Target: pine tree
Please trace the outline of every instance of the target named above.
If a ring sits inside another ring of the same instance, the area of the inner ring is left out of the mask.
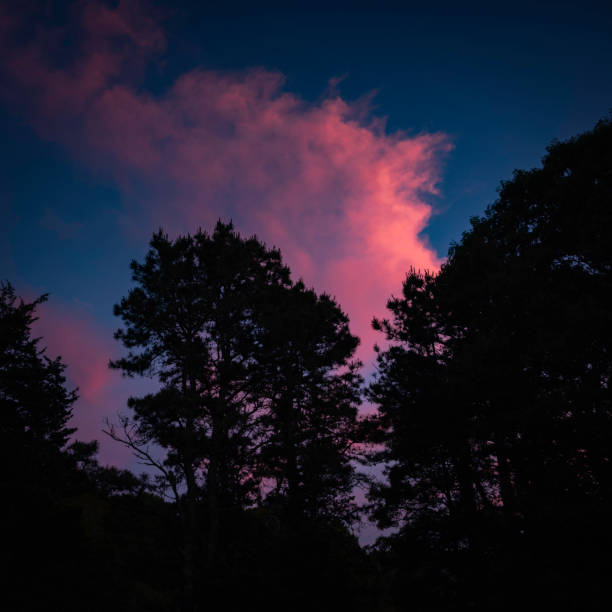
[[[389,301],[392,320],[375,324],[392,342],[379,356],[379,372],[369,392],[380,411],[372,421],[372,439],[383,444],[382,458],[389,461],[388,480],[371,491],[381,523],[403,525],[405,537],[418,541],[426,536],[453,583],[465,587],[465,604],[491,607],[502,592],[508,606],[513,606],[530,585],[546,605],[574,602],[576,606],[597,604],[602,593],[601,568],[593,559],[612,539],[612,534],[603,516],[612,503],[611,463],[612,399],[610,392],[612,316],[609,301],[612,285],[612,120],[603,120],[590,132],[550,146],[540,169],[515,172],[512,180],[502,183],[498,199],[449,252],[449,258],[437,275],[409,274],[402,298]]]
[[[145,460],[159,468],[180,506],[185,526],[185,576],[187,609],[193,609],[196,560],[200,538],[199,505],[205,502],[207,567],[214,568],[217,557],[222,519],[254,502],[258,494],[257,483],[253,477],[258,441],[258,416],[262,408],[262,384],[258,367],[260,336],[256,313],[260,310],[271,288],[289,286],[289,270],[282,265],[279,251],[268,249],[255,238],[243,239],[233,229],[232,225],[219,222],[211,235],[201,232],[172,241],[161,231],[154,235],[144,263],[131,262],[135,286],[115,308],[115,314],[123,319],[125,327],[115,335],[131,352],[111,365],[130,376],[148,374],[157,377],[161,387],[158,392],[129,400],[134,419],[123,419],[123,433],[111,430],[111,434],[127,443]],[[156,459],[145,447],[153,442],[167,453],[163,460]]]
[[[67,426],[72,414],[72,407],[77,398],[76,391],[66,389],[65,367],[60,358],[52,359],[45,354],[45,348],[40,348],[40,339],[32,337],[32,325],[37,320],[35,314],[36,308],[47,300],[46,294],[29,303],[17,298],[13,287],[8,282],[0,285],[0,409],[2,416],[0,431],[4,470],[3,477],[14,484],[43,483],[53,475],[53,466],[57,464],[74,429]]]
[[[263,374],[266,381],[268,402],[263,422],[268,429],[261,455],[263,475],[274,480],[274,489],[269,498],[284,503],[290,520],[323,518],[349,523],[357,517],[353,497],[356,475],[351,459],[355,457],[358,440],[357,411],[359,403],[361,378],[357,371],[361,364],[353,358],[359,340],[349,332],[347,317],[332,298],[325,294],[318,295],[299,281],[288,290],[282,289],[270,305],[265,322]]]

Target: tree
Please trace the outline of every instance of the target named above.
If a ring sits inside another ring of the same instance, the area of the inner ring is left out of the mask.
[[[393,320],[376,323],[393,345],[379,355],[379,373],[369,391],[380,413],[372,422],[374,437],[384,444],[384,458],[391,461],[387,482],[372,491],[380,519],[403,524],[405,534],[428,532],[438,552],[450,551],[472,560],[454,568],[455,579],[472,564],[472,585],[489,583],[493,590],[471,589],[484,609],[504,593],[509,606],[524,583],[539,588],[542,600],[589,605],[601,598],[601,568],[593,563],[594,554],[612,535],[602,517],[602,508],[610,508],[612,405],[609,384],[612,361],[610,353],[612,316],[608,301],[612,282],[612,173],[612,121],[603,120],[590,132],[549,147],[541,168],[515,172],[512,180],[502,183],[498,199],[449,252],[449,258],[437,275],[409,274],[402,298],[388,302]],[[436,515],[435,527],[424,519]]]
[[[357,477],[352,462],[357,435],[357,411],[360,385],[359,364],[353,357],[359,339],[350,334],[347,317],[332,298],[307,289],[301,281],[293,284],[277,250],[267,248],[255,238],[244,239],[228,224],[218,222],[211,236],[201,231],[172,241],[161,231],[155,234],[144,263],[131,263],[135,286],[114,310],[125,324],[115,335],[130,350],[127,356],[111,364],[128,375],[154,375],[160,383],[159,391],[128,401],[134,416],[121,418],[121,427],[110,427],[108,434],[130,446],[141,460],[159,469],[164,484],[177,504],[184,526],[184,573],[186,609],[195,608],[197,573],[206,570],[208,594],[232,583],[234,572],[243,571],[244,543],[236,539],[253,520],[250,510],[259,505],[266,516],[276,513],[287,534],[314,534],[306,524],[337,522],[344,525],[339,541],[352,539],[345,528],[357,514],[352,493]],[[286,549],[292,541],[292,535],[286,537]]]
[[[446,283],[448,292],[456,291],[461,283],[463,298],[457,304],[455,315],[468,331],[462,354],[475,354],[474,347],[478,342],[478,366],[481,376],[481,404],[486,405],[487,428],[493,432],[503,505],[512,514],[523,514],[531,504],[556,503],[575,495],[599,495],[611,487],[607,443],[601,432],[607,428],[611,414],[609,392],[611,315],[608,300],[612,279],[612,251],[609,240],[612,230],[611,196],[612,122],[604,119],[595,129],[565,142],[551,144],[541,169],[515,172],[513,180],[502,184],[499,198],[482,219],[475,219],[460,244],[452,248],[440,282]]]
[[[2,556],[4,575],[3,603],[9,610],[35,611],[46,608],[73,611],[86,609],[98,612],[113,607],[134,610],[176,610],[176,558],[170,541],[176,519],[172,508],[152,492],[148,480],[117,468],[101,466],[96,459],[98,441],[82,442],[74,439],[76,429],[68,426],[77,392],[66,387],[65,365],[59,357],[52,359],[47,356],[42,339],[33,336],[32,329],[38,306],[47,300],[46,294],[30,302],[17,298],[11,285],[7,283],[0,285],[0,448],[3,469],[0,475]]]
[[[347,317],[332,298],[325,294],[318,295],[300,281],[289,289],[281,288],[270,303],[265,317],[263,342],[265,353],[262,360],[266,385],[267,406],[263,421],[267,431],[261,457],[262,475],[274,481],[274,488],[269,500],[283,501],[291,522],[301,518],[337,520],[350,524],[357,515],[352,493],[357,478],[351,460],[356,456],[355,447],[358,441],[357,413],[362,379],[357,372],[361,364],[352,358],[360,340],[350,333]]]
[[[72,414],[72,407],[77,398],[76,391],[66,389],[65,366],[59,357],[51,359],[39,345],[40,339],[32,337],[32,325],[37,320],[35,314],[36,308],[47,300],[46,294],[29,303],[17,298],[11,283],[1,283],[0,288],[0,408],[2,415],[0,430],[3,465],[8,466],[3,472],[5,478],[14,485],[26,482],[46,482],[75,429],[67,426]]]
[[[140,456],[160,469],[180,506],[185,525],[185,576],[187,609],[193,609],[195,559],[199,537],[198,506],[201,499],[206,501],[208,569],[215,567],[221,518],[233,510],[246,507],[257,498],[257,483],[253,477],[258,441],[258,416],[262,408],[262,383],[257,355],[260,348],[260,332],[256,315],[266,300],[270,289],[289,285],[289,271],[282,264],[279,252],[267,248],[254,238],[242,239],[230,225],[219,222],[212,235],[201,232],[171,241],[161,231],[154,235],[144,263],[131,262],[135,287],[115,308],[115,314],[123,319],[125,328],[115,334],[131,352],[111,365],[129,375],[155,374],[161,385],[160,391],[129,401],[135,415],[132,421],[124,420],[124,434],[111,433],[133,447]],[[157,460],[145,447],[153,442],[166,451],[165,459]]]
[[[65,496],[73,482],[68,443],[75,429],[68,426],[77,391],[67,389],[64,373],[66,367],[59,357],[52,359],[47,355],[40,338],[33,337],[32,325],[36,322],[36,309],[48,299],[46,294],[30,302],[18,298],[9,282],[0,284],[0,457],[2,468],[0,483],[2,539],[6,586],[3,598],[9,608],[32,610],[48,605],[74,610],[67,598],[68,586],[62,572],[74,572],[80,533],[78,519],[65,502]],[[57,561],[58,550],[65,545],[74,548],[75,554],[62,564]]]
[[[391,298],[386,305],[392,314],[392,319],[373,320],[375,330],[384,332],[391,344],[385,352],[378,349],[377,371],[368,390],[368,396],[378,407],[378,413],[369,421],[371,441],[384,445],[372,455],[375,462],[385,462],[388,484],[376,484],[370,493],[376,504],[375,515],[381,527],[409,522],[420,516],[441,514],[455,517],[473,512],[476,502],[473,490],[475,475],[469,440],[471,432],[458,394],[459,386],[453,383],[451,337],[448,318],[438,291],[437,279],[434,275],[411,270],[404,281],[402,298]]]

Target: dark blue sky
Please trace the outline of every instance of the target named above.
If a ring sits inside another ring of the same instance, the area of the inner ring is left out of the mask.
[[[288,77],[286,88],[314,101],[323,93],[330,77],[345,77],[340,86],[341,93],[351,99],[375,91],[374,112],[387,118],[388,130],[442,131],[450,135],[456,147],[446,164],[437,207],[440,212],[425,231],[440,254],[445,255],[450,241],[458,239],[470,216],[482,213],[486,205],[494,200],[500,180],[510,178],[513,169],[537,166],[550,140],[567,138],[590,127],[612,109],[612,9],[604,3],[549,2],[545,3],[471,3],[439,2],[428,9],[421,3],[384,3],[382,8],[371,9],[372,3],[346,3],[364,8],[304,11],[275,9],[247,11],[238,19],[234,9],[212,14],[204,9],[178,12],[170,22],[177,53],[164,68],[169,77],[201,64],[218,70],[260,66],[279,70]]]
[[[312,10],[258,9],[235,5],[225,10],[212,10],[203,3],[179,3],[175,9],[156,3],[168,40],[166,54],[148,70],[147,85],[152,91],[162,91],[181,73],[200,66],[224,71],[259,66],[280,71],[287,77],[285,89],[314,102],[323,95],[331,77],[345,77],[339,86],[342,96],[352,100],[375,90],[374,113],[387,117],[388,131],[441,131],[448,134],[456,147],[445,162],[436,215],[425,230],[440,256],[445,254],[450,241],[458,239],[470,216],[481,213],[494,198],[499,181],[510,176],[513,169],[536,166],[550,140],[566,138],[590,127],[612,108],[612,11],[601,4],[556,3],[511,5],[494,8],[474,4],[438,3],[430,10],[404,3],[406,8],[319,8]],[[2,265],[5,275],[69,295],[84,280],[58,271],[81,266],[79,240],[67,230],[58,241],[44,219],[48,209],[76,227],[93,223],[100,229],[88,258],[88,265],[109,258],[107,239],[113,234],[112,206],[119,207],[119,195],[113,183],[95,176],[57,144],[40,139],[13,105],[2,105],[1,134],[3,232]],[[55,2],[55,20],[63,15]],[[133,253],[128,249],[117,263]]]
[[[329,79],[342,77],[337,91],[349,105],[375,91],[369,116],[386,117],[386,135],[402,132],[407,142],[421,134],[441,134],[454,146],[450,152],[435,154],[440,174],[439,195],[421,194],[436,212],[422,231],[439,257],[445,256],[450,242],[459,239],[471,216],[481,214],[494,199],[500,180],[510,178],[513,169],[535,167],[552,139],[564,139],[588,129],[612,108],[612,10],[602,4],[579,3],[514,4],[495,9],[488,5],[442,2],[429,9],[404,2],[404,7],[333,8],[333,4],[297,10],[234,5],[224,10],[211,10],[206,3],[168,3],[140,4],[140,24],[145,16],[165,35],[165,48],[149,55],[131,72],[111,75],[97,95],[120,82],[166,110],[175,102],[171,90],[182,75],[214,70],[217,86],[226,77],[257,67],[285,75],[281,92],[289,92],[305,108],[291,114],[315,125],[318,106],[330,97]],[[74,107],[49,109],[45,96],[54,75],[62,75],[82,52],[83,40],[89,35],[104,53],[132,56],[116,32],[99,43],[95,27],[86,35],[74,4],[33,2],[31,11],[5,9],[5,16],[19,12],[19,23],[2,61],[0,139],[0,275],[30,295],[49,290],[66,317],[73,317],[112,343],[112,306],[129,288],[129,260],[144,254],[148,237],[161,221],[181,231],[194,231],[196,223],[208,224],[211,213],[238,217],[240,230],[261,233],[261,225],[250,224],[255,217],[241,214],[246,195],[229,180],[226,201],[216,190],[214,207],[200,217],[175,211],[173,202],[187,197],[179,179],[159,177],[127,162],[104,138],[106,116],[89,111],[90,95]],[[271,233],[260,237],[279,244],[293,262],[312,256],[310,265],[295,265],[318,288],[320,260],[308,252],[309,238],[299,244],[301,251]],[[331,201],[351,188],[326,176]],[[46,51],[27,65],[20,61],[29,45]],[[400,276],[372,299],[383,305],[393,287],[400,288]],[[364,173],[377,157],[375,153],[358,161]],[[164,215],[148,213],[165,197]],[[41,77],[36,66],[47,63],[52,68]],[[378,134],[373,146],[392,146]],[[126,134],[126,148],[138,146],[131,135]],[[291,134],[283,146],[294,154]],[[202,120],[185,115],[180,125]],[[79,355],[66,349],[58,339],[58,351]],[[341,242],[347,253],[355,241]],[[389,240],[401,240],[401,233],[389,234]],[[229,202],[235,192],[241,205]],[[343,118],[333,129],[348,125]],[[349,315],[353,298],[347,293]]]

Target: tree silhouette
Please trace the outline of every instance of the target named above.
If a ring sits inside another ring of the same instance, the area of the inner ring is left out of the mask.
[[[347,318],[334,298],[293,282],[279,252],[219,221],[213,232],[171,239],[159,230],[143,262],[131,262],[135,286],[114,309],[124,326],[115,333],[128,353],[111,364],[128,376],[150,376],[158,389],[127,402],[131,411],[106,431],[132,449],[140,461],[159,470],[155,479],[97,463],[97,441],[76,441],[69,423],[77,393],[67,388],[63,361],[49,358],[31,329],[46,295],[27,303],[17,298],[11,284],[0,284],[0,432],[3,557],[8,585],[2,595],[6,609],[121,610],[233,609],[298,610],[513,610],[525,605],[547,609],[601,609],[606,605],[612,541],[612,398],[610,389],[612,329],[612,120],[603,120],[590,132],[550,146],[540,169],[515,172],[482,218],[475,218],[438,273],[408,271],[400,296],[388,300],[389,317],[372,322],[388,343],[378,351],[377,370],[365,393],[379,410],[367,419],[356,418],[362,381]],[[369,510],[380,526],[400,528],[370,549],[361,549],[350,528],[359,511],[353,499],[359,443],[372,442],[371,462],[385,462],[384,480],[371,486]]]
[[[2,452],[7,452],[6,459],[13,457],[10,461],[2,462],[13,470],[25,470],[16,474],[16,480],[20,480],[25,472],[32,478],[45,479],[44,469],[64,448],[70,436],[76,430],[67,426],[72,413],[72,406],[76,399],[76,390],[68,391],[65,386],[64,365],[60,358],[50,359],[39,345],[39,339],[32,337],[32,325],[36,320],[35,309],[47,300],[46,294],[29,303],[17,298],[13,287],[8,283],[1,283],[0,288],[0,389]]]
[[[111,365],[129,375],[154,373],[161,384],[160,392],[129,400],[134,413],[133,422],[124,421],[123,439],[162,471],[181,508],[185,527],[184,555],[187,610],[194,608],[195,559],[200,532],[198,524],[198,502],[205,499],[207,508],[207,567],[212,571],[216,560],[221,517],[233,509],[246,507],[255,500],[256,484],[252,476],[257,442],[257,416],[261,408],[261,381],[258,376],[257,357],[260,342],[255,312],[265,299],[268,288],[289,285],[289,270],[282,265],[279,252],[267,249],[254,238],[244,240],[228,225],[219,222],[212,235],[201,232],[171,241],[161,231],[154,236],[144,263],[131,262],[135,287],[115,308],[115,314],[123,319],[125,327],[115,334],[131,352]],[[143,446],[153,441],[168,453],[162,461],[154,460]]]
[[[353,489],[356,482],[355,469],[351,463],[358,440],[357,416],[361,381],[358,371],[361,364],[352,358],[359,341],[349,330],[347,317],[332,298],[307,289],[301,281],[289,288],[281,288],[270,302],[264,320],[262,375],[266,383],[267,408],[262,421],[267,431],[261,455],[263,475],[274,480],[274,489],[269,498],[286,502],[287,513],[292,521],[300,517],[312,520],[323,518],[343,521],[349,525],[356,517],[356,507],[353,501]]]
[[[127,356],[111,364],[128,375],[154,375],[160,383],[160,391],[128,401],[133,413],[107,432],[132,448],[141,460],[158,469],[179,510],[184,524],[183,556],[186,609],[193,610],[204,596],[227,591],[239,578],[243,582],[262,577],[258,569],[245,567],[245,557],[260,558],[262,553],[246,544],[253,537],[253,547],[259,548],[265,543],[251,531],[263,528],[259,521],[279,521],[279,528],[271,538],[280,558],[266,561],[272,567],[288,555],[309,575],[319,574],[303,560],[317,538],[329,538],[341,548],[355,539],[346,531],[358,512],[352,496],[357,477],[352,461],[358,440],[357,411],[360,395],[359,362],[352,359],[359,340],[349,332],[347,317],[332,298],[305,288],[302,282],[293,284],[277,250],[268,249],[255,238],[244,239],[228,224],[218,222],[211,236],[203,232],[171,240],[162,232],[155,234],[144,263],[131,262],[135,286],[114,310],[125,324],[115,335],[130,350]],[[301,589],[304,578],[296,573],[290,583]],[[277,571],[287,571],[281,562]]]
[[[372,439],[384,443],[382,457],[390,462],[387,482],[373,489],[372,494],[380,524],[403,524],[405,540],[427,541],[437,551],[435,563],[455,578],[451,596],[469,606],[491,607],[502,592],[506,606],[514,606],[530,586],[541,602],[590,606],[602,600],[601,566],[593,558],[612,537],[602,514],[610,506],[612,406],[609,385],[610,370],[612,251],[609,238],[612,233],[612,122],[604,119],[592,131],[549,147],[540,169],[516,171],[512,180],[502,183],[499,198],[449,252],[449,258],[438,275],[410,273],[405,281],[403,297],[390,300],[391,321],[374,322],[393,344],[379,355],[379,370],[369,394],[379,406],[379,415],[372,420]]]
[[[433,275],[412,270],[404,281],[402,298],[391,298],[387,305],[393,319],[373,320],[373,328],[383,332],[392,345],[385,351],[379,351],[377,372],[368,390],[369,398],[379,406],[378,413],[369,421],[373,428],[370,434],[372,442],[384,442],[383,448],[374,453],[374,460],[387,463],[388,484],[375,484],[371,497],[377,501],[375,515],[381,526],[387,527],[426,514],[458,517],[472,513],[476,507],[475,466],[471,454],[469,425],[458,394],[460,388],[453,376],[452,350],[453,330],[449,327],[448,314],[440,298],[437,278]]]
[[[168,535],[173,533],[173,514],[167,504],[152,494],[147,480],[115,467],[103,467],[96,461],[97,441],[83,442],[72,439],[77,430],[68,425],[78,393],[66,387],[65,366],[60,357],[53,359],[47,356],[42,339],[32,336],[37,307],[47,300],[46,294],[30,302],[19,299],[10,283],[3,283],[0,288],[0,450],[3,467],[0,476],[0,533],[2,538],[3,584],[2,603],[6,609],[25,611],[47,609],[103,611],[110,608],[137,610],[173,610],[177,578],[175,557]]]

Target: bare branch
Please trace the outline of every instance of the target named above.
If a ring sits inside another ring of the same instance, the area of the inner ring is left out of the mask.
[[[159,461],[154,458],[148,446],[137,437],[137,426],[125,416],[119,414],[119,419],[121,424],[122,434],[117,432],[116,426],[107,418],[105,421],[108,429],[101,430],[112,439],[131,449],[134,454],[141,464],[157,469],[161,474],[163,478],[171,489],[174,500],[178,502],[180,498],[178,490],[176,475]]]

